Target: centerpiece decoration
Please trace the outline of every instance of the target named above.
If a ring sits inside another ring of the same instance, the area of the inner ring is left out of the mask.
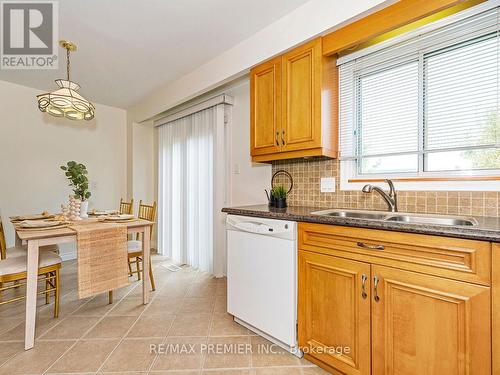
[[[69,186],[73,187],[74,196],[70,196],[69,204],[68,208],[62,206],[63,214],[71,220],[77,220],[80,218],[88,218],[88,200],[91,196],[91,192],[89,190],[88,172],[85,165],[74,161],[70,161],[65,165],[59,167],[65,172],[65,176],[69,179]]]

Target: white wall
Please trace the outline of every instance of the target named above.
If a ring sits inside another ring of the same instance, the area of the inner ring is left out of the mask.
[[[85,164],[88,168],[92,194],[89,206],[105,209],[118,207],[120,197],[126,197],[127,156],[126,111],[122,109],[96,104],[96,118],[89,122],[76,122],[50,116],[38,110],[35,96],[42,93],[36,89],[0,81],[0,111],[2,118],[0,125],[0,213],[6,230],[8,247],[14,244],[14,231],[8,220],[9,216],[21,214],[39,213],[45,210],[52,212],[60,212],[60,203],[66,203],[71,192],[65,177],[59,166],[70,160],[74,160]],[[74,254],[75,246],[64,247],[65,258]]]
[[[258,163],[252,163],[250,153],[250,93],[249,80],[246,79],[237,86],[222,90],[234,98],[234,104],[232,112],[231,141],[231,206],[237,206],[263,203],[267,203],[267,199],[265,195],[264,189],[269,189],[272,173],[270,164]],[[235,172],[239,169],[239,174]]]
[[[152,121],[144,124],[133,124],[133,193],[133,197],[137,202],[142,199],[145,202],[150,203],[156,199],[154,186],[156,170],[155,169],[155,161],[156,157],[155,152],[155,135],[152,125]]]

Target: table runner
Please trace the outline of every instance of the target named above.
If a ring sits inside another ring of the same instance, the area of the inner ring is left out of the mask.
[[[76,232],[77,242],[78,294],[80,298],[84,298],[125,286],[129,284],[128,276],[127,241],[127,226],[122,224],[84,221],[72,224],[69,228]]]

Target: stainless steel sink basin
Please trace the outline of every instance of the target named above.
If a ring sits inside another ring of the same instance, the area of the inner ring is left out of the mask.
[[[378,220],[383,220],[388,217],[388,213],[380,212],[367,211],[357,210],[340,210],[335,209],[331,210],[328,210],[312,212],[313,215],[329,216],[361,219]]]
[[[457,216],[434,215],[422,214],[399,213],[375,211],[359,210],[330,209],[332,210],[327,210],[312,212],[312,214],[316,215],[338,217],[358,219],[369,220],[388,221],[412,224],[456,226],[473,226],[477,225],[476,220],[472,218]]]
[[[453,217],[443,216],[426,216],[408,215],[402,214],[404,215],[399,215],[393,216],[386,218],[387,221],[391,221],[415,224],[445,225],[454,226],[473,226],[478,224],[474,219],[470,218]]]

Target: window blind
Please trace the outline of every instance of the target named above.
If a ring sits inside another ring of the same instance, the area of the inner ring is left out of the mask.
[[[499,7],[479,11],[470,9],[460,15],[413,32],[411,38],[404,38],[395,43],[385,42],[378,48],[369,47],[365,53],[360,51],[339,59],[339,87],[340,159],[359,160],[359,173],[369,173],[374,165],[378,166],[378,170],[391,172],[425,170],[425,154],[447,152],[456,150],[500,147],[499,111],[500,61]],[[401,164],[393,170],[384,169],[384,159],[389,167],[396,155]]]
[[[425,149],[431,151],[479,146],[495,146],[500,144],[494,123],[496,123],[498,113],[499,83],[498,56],[500,51],[498,47],[499,39],[495,33],[439,51],[424,56],[424,81]]]

